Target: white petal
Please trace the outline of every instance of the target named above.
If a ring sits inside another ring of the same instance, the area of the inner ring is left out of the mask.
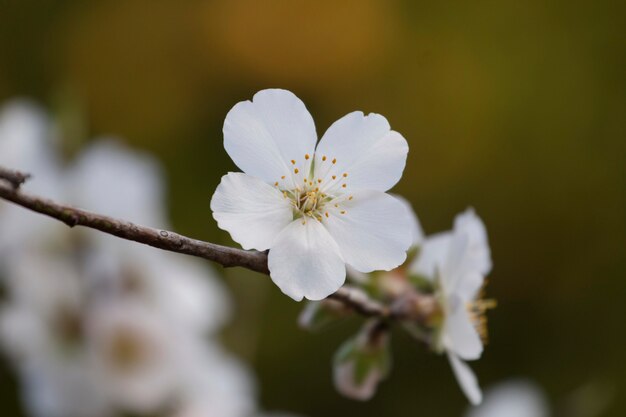
[[[311,300],[320,300],[335,292],[345,281],[346,271],[344,262],[340,254],[339,247],[322,224],[312,219],[306,219],[304,226],[301,219],[297,219],[281,232],[277,238],[269,253],[268,263],[272,280],[286,294],[298,302],[304,297]]]
[[[472,235],[461,229],[455,229],[451,241],[448,252],[441,271],[442,279],[442,284],[444,292],[449,295],[454,294],[467,301],[474,299],[482,286],[484,281],[484,276],[480,272],[481,268],[475,256],[476,252],[473,249]]]
[[[212,198],[211,205],[213,216],[221,229],[228,231],[233,239],[245,249],[269,250],[277,236],[293,219],[292,209],[289,200],[285,198],[279,190],[265,183],[261,180],[242,173],[229,173],[223,177]]]
[[[448,353],[448,358],[456,378],[462,390],[473,405],[477,405],[481,403],[482,399],[482,393],[475,375],[469,366],[452,353]]]
[[[351,267],[361,272],[370,272],[376,270],[390,270],[402,264],[406,258],[406,253],[412,242],[411,218],[404,205],[395,198],[385,193],[377,191],[363,191],[353,194],[353,200],[344,199],[337,208],[333,207],[329,209],[329,216],[323,218],[323,223],[339,246],[344,259]]]
[[[131,150],[114,139],[102,139],[92,145],[81,154],[72,170],[67,175],[66,182],[71,189],[70,198],[72,203],[85,208],[138,223],[161,227],[166,227],[165,200],[163,193],[163,174],[158,163],[149,155]]]
[[[326,132],[320,141],[316,150],[315,167],[315,177],[324,179],[325,183],[335,187],[341,183],[346,183],[348,192],[361,189],[371,189],[381,191],[386,191],[395,185],[400,179],[405,166],[408,149],[407,141],[398,133],[390,130],[389,124],[383,116],[372,113],[366,116],[361,112],[353,112],[336,121]],[[337,176],[333,182],[332,175]],[[344,178],[343,173],[349,174]],[[322,160],[325,155],[327,160]]]
[[[434,279],[438,270],[440,272],[444,263],[452,240],[452,232],[443,232],[426,238],[421,246],[419,254],[410,267],[411,273],[418,274],[430,279]]]
[[[476,214],[471,207],[464,212],[456,216],[454,224],[455,232],[462,232],[468,234],[469,244],[469,261],[472,268],[482,275],[487,275],[490,271],[492,266],[491,255],[485,226],[481,219]]]
[[[412,246],[418,246],[422,245],[425,239],[424,233],[421,225],[419,221],[418,217],[409,201],[403,197],[395,194],[390,194],[395,198],[404,206],[408,213],[411,223],[410,227],[412,232]]]
[[[260,178],[271,184],[281,180],[282,175],[291,178],[292,170],[297,167],[303,172],[305,162],[310,166],[317,138],[314,122],[302,101],[289,91],[277,89],[270,89],[257,92],[252,101],[244,101],[235,105],[226,116],[223,129],[225,149],[237,166],[249,175]],[[309,163],[305,161],[305,154],[310,154]],[[295,166],[290,163],[291,159],[297,162]]]
[[[448,299],[447,314],[443,331],[444,345],[448,350],[453,352],[465,360],[473,360],[479,358],[483,350],[481,339],[471,320],[465,304],[465,301],[458,297],[452,297]]]

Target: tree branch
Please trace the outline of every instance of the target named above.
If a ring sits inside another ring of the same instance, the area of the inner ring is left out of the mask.
[[[217,263],[225,267],[239,266],[254,271],[269,275],[266,253],[239,249],[194,239],[169,231],[138,225],[131,222],[95,213],[55,202],[51,200],[22,192],[18,187],[31,176],[0,167],[0,197],[17,205],[60,221],[71,227],[80,226],[97,230],[126,240],[130,240],[164,250],[203,258]],[[387,307],[348,288],[343,287],[329,297],[342,303],[365,317],[400,318],[397,314],[393,314]]]

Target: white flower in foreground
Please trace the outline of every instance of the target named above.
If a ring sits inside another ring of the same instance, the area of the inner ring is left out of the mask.
[[[426,239],[422,246],[420,255],[411,268],[411,272],[419,274],[435,281],[443,314],[443,324],[438,336],[436,349],[446,352],[455,375],[462,389],[473,404],[479,404],[482,399],[482,394],[475,375],[464,360],[476,360],[481,356],[483,349],[481,337],[486,335],[484,311],[492,306],[492,302],[479,299],[479,293],[484,281],[485,276],[491,270],[491,257],[485,228],[483,223],[473,210],[470,209],[456,217],[453,231],[439,234]]]
[[[466,412],[465,417],[548,417],[550,414],[548,403],[544,393],[535,385],[528,381],[522,380],[512,380],[500,384],[487,390],[485,396],[485,400],[479,407],[471,408]]]
[[[326,132],[318,143],[313,119],[302,102],[289,91],[272,89],[258,92],[251,101],[240,102],[228,113],[224,125],[224,146],[229,155],[244,173],[230,173],[223,177],[211,201],[211,208],[220,228],[227,230],[244,249],[270,250],[268,260],[271,278],[285,294],[298,301],[305,297],[312,300],[321,300],[334,292],[345,282],[346,264],[361,272],[392,269],[404,262],[412,238],[408,210],[393,197],[384,193],[401,179],[408,150],[407,141],[398,133],[392,130],[382,115],[353,112],[336,121]]]

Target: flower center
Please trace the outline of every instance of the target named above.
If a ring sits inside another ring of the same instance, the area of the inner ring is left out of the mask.
[[[352,200],[352,196],[346,194],[348,173],[346,171],[338,176],[336,167],[337,159],[328,157],[305,154],[300,163],[296,160],[291,160],[291,175],[284,175],[274,183],[275,187],[282,191],[284,197],[289,199],[294,211],[294,218],[301,218],[303,226],[309,218],[321,221],[333,215],[344,215],[348,212],[343,205],[346,201]]]
[[[496,307],[498,302],[494,299],[483,299],[482,294],[475,300],[468,303],[466,307],[472,321],[484,345],[488,344],[487,314],[486,316],[487,311]]]

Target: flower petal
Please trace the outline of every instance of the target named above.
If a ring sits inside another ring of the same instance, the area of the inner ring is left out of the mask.
[[[260,180],[242,173],[229,173],[223,177],[212,198],[211,205],[213,216],[221,229],[228,231],[233,239],[246,249],[268,250],[277,236],[293,219],[292,209],[289,200],[283,197],[282,192]]]
[[[326,190],[346,182],[347,190],[371,189],[381,191],[386,191],[396,184],[400,179],[405,166],[408,149],[407,141],[398,133],[390,130],[390,126],[385,117],[378,114],[372,113],[366,116],[361,112],[353,112],[336,121],[326,132],[320,141],[316,150],[315,165],[315,177],[325,180]]]
[[[455,232],[462,232],[468,234],[469,244],[469,262],[472,268],[482,275],[487,275],[491,270],[492,266],[491,255],[485,225],[471,207],[464,212],[456,216],[454,224]]]
[[[441,271],[442,266],[446,258],[452,238],[452,232],[443,232],[426,238],[421,246],[419,254],[410,267],[410,272],[416,274],[423,276],[432,280],[435,278],[437,271]]]
[[[323,223],[339,246],[344,259],[351,267],[361,272],[370,272],[376,270],[390,270],[403,263],[406,258],[406,253],[412,242],[411,218],[405,206],[395,198],[385,193],[377,191],[363,191],[353,194],[352,200],[345,199],[336,206],[329,209],[329,216],[323,218]]]
[[[226,116],[223,129],[225,149],[237,166],[249,175],[259,178],[270,184],[281,180],[282,175],[291,178],[292,170],[299,166],[299,171],[304,171],[305,158],[306,154],[313,155],[317,138],[314,122],[302,101],[289,91],[277,89],[270,89],[257,92],[252,101],[242,101],[235,105]],[[298,161],[293,167],[291,160]]]
[[[452,353],[448,353],[448,358],[456,378],[462,390],[473,405],[479,405],[482,401],[482,393],[475,375],[469,366],[458,357]]]
[[[417,215],[414,210],[410,202],[405,198],[399,195],[390,194],[395,198],[403,205],[409,214],[411,223],[410,227],[412,232],[412,246],[420,246],[424,242],[425,238],[423,230],[420,222]]]
[[[346,274],[345,265],[336,242],[320,222],[313,219],[297,219],[284,229],[276,239],[269,253],[268,262],[271,277],[274,282],[285,294],[299,302],[304,297],[311,300],[320,300],[335,292],[344,282]]]
[[[478,359],[482,353],[483,347],[480,337],[469,316],[464,300],[459,297],[450,297],[448,300],[447,314],[444,326],[443,335],[443,343],[447,350],[453,352],[465,360],[471,360]]]
[[[467,301],[474,299],[484,282],[484,276],[481,272],[481,260],[476,258],[475,254],[480,254],[481,250],[476,251],[477,245],[471,240],[476,237],[468,233],[463,229],[455,229],[450,243],[447,255],[441,270],[442,280],[442,285],[446,294],[454,294]]]

